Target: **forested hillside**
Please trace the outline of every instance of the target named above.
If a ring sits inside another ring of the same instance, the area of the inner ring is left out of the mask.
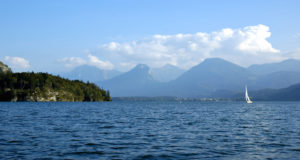
[[[85,83],[81,81],[75,80],[68,80],[60,77],[45,73],[16,73],[8,72],[6,73],[0,73],[0,100],[3,101],[111,101],[110,93],[98,87],[92,83]]]

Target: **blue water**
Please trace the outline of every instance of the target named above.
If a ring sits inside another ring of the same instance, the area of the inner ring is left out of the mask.
[[[173,102],[109,102],[105,103],[0,103],[0,159],[300,159],[300,102],[256,102],[252,104],[246,104],[242,102],[185,102],[181,103]]]

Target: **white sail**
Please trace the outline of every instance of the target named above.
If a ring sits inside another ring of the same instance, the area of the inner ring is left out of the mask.
[[[248,95],[247,86],[245,86],[245,99],[247,103],[252,103],[252,101],[251,101],[249,96]]]

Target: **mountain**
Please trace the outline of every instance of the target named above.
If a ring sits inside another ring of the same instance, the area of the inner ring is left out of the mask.
[[[12,72],[10,68],[5,64],[0,61],[0,73],[3,73]]]
[[[121,74],[121,72],[114,70],[102,70],[96,67],[87,65],[83,65],[78,67],[67,73],[61,74],[61,76],[66,78],[74,80],[76,79],[81,80],[87,82],[87,81],[94,82],[103,81],[109,79],[110,79]]]
[[[286,71],[300,72],[300,61],[298,60],[293,59],[289,59],[281,62],[275,63],[263,64],[257,65],[253,65],[249,67],[248,68],[249,71],[257,75],[265,75],[270,74],[275,72]]]
[[[256,80],[249,84],[249,86],[253,89],[257,89],[270,88],[277,89],[287,87],[293,84],[300,83],[300,61],[298,60],[293,59],[289,59],[281,62],[264,64],[258,65],[253,65],[249,67],[248,66],[248,71],[254,74],[258,77]]]
[[[173,96],[204,97],[215,97],[226,98],[242,90],[244,90],[244,86],[247,85],[252,89],[258,90],[260,89],[271,88],[275,89],[287,87],[296,83],[300,83],[300,66],[300,61],[294,60],[288,60],[278,63],[271,64],[267,64],[266,66],[271,66],[274,68],[272,72],[270,71],[265,74],[258,74],[249,68],[245,68],[219,58],[211,58],[204,61],[183,74],[177,79],[173,81],[169,84],[168,93],[167,95]],[[265,64],[260,66],[256,66],[256,69],[260,71],[266,70]]]
[[[287,69],[296,69],[286,64],[286,63],[298,65],[297,61],[291,60],[286,61],[278,64],[283,64],[290,67],[285,67],[286,70],[282,71],[276,71],[278,68],[273,72],[266,74],[255,74],[254,70],[242,67],[222,59],[218,58],[210,58],[195,66],[182,74],[177,78],[168,82],[160,82],[153,78],[153,73],[147,65],[140,64],[128,72],[105,81],[96,83],[101,87],[105,87],[111,91],[112,96],[169,96],[181,97],[202,98],[206,97],[211,98],[228,98],[244,90],[245,85],[248,85],[248,90],[259,90],[267,88],[271,88],[276,89],[286,87],[300,82],[300,72],[290,71]],[[259,67],[265,68],[265,65],[259,65],[257,69],[259,70]],[[174,67],[170,66],[168,67],[172,68]]]
[[[168,88],[169,92],[173,95],[192,97],[207,97],[212,96],[213,93],[222,90],[229,91],[242,89],[247,82],[251,80],[254,76],[244,68],[232,63],[219,58],[210,58],[212,59],[207,59],[198,65],[192,68],[183,74],[177,79],[173,81],[171,81]]]
[[[271,88],[275,89],[284,88],[297,83],[300,83],[300,72],[290,71],[277,71],[279,72],[274,72],[266,75],[262,75],[258,77],[255,81],[252,81],[249,85],[252,89],[256,89]]]
[[[254,91],[249,91],[249,94],[254,101],[259,100],[265,100],[270,101],[268,100],[275,101],[300,101],[300,83],[294,85],[292,85],[288,87],[279,89],[265,89]],[[233,98],[239,98],[244,97],[244,93],[241,92],[241,93],[234,95]]]
[[[151,70],[151,74],[155,80],[159,81],[160,82],[168,82],[172,80],[174,80],[180,76],[180,75],[184,73],[184,70],[170,64],[167,64],[162,67],[160,68],[154,68]]]
[[[125,73],[108,80],[101,82],[97,82],[98,86],[106,88],[110,91],[111,95],[115,97],[120,96],[153,96],[153,93],[155,89],[159,84],[159,82],[155,81],[152,76],[151,73],[150,69],[147,65],[143,64],[139,64],[131,70]]]

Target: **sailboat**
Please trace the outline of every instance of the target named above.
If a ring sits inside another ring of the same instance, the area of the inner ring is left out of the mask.
[[[247,103],[253,103],[250,99],[250,97],[248,95],[247,86],[245,86],[245,99]]]

